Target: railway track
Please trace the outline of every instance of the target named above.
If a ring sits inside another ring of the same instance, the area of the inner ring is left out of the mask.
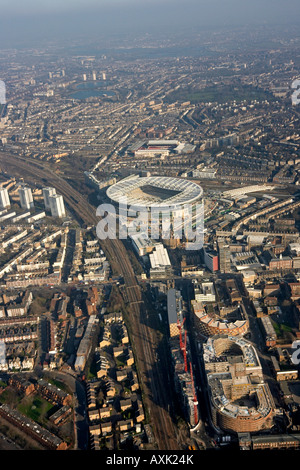
[[[150,416],[153,426],[154,434],[159,445],[159,450],[178,450],[179,445],[177,441],[177,430],[168,412],[168,391],[165,386],[165,378],[159,368],[156,358],[156,349],[157,345],[153,335],[153,331],[147,324],[147,316],[140,286],[137,283],[135,275],[123,244],[120,240],[114,240],[113,247],[117,247],[114,252],[120,266],[123,266],[122,272],[126,289],[126,293],[131,312],[131,329],[133,337],[133,341],[138,359],[139,369],[144,390],[148,388],[147,397],[147,406],[150,411]],[[113,249],[111,245],[109,249]]]
[[[101,241],[101,245],[109,260],[113,260],[118,266],[123,278],[131,314],[130,325],[137,357],[138,366],[146,399],[146,403],[149,413],[155,439],[160,450],[177,450],[181,448],[177,440],[177,430],[168,412],[168,391],[165,386],[164,377],[158,366],[155,355],[156,343],[151,329],[147,324],[147,318],[145,306],[143,301],[141,287],[139,286],[125,247],[121,240],[108,238]],[[47,185],[55,187],[58,193],[64,197],[66,203],[82,224],[95,225],[100,221],[96,215],[96,209],[86,201],[85,197],[81,194],[60,176],[54,172],[47,163],[33,162],[22,157],[0,153],[0,167],[15,176],[20,175],[27,179],[44,181]]]
[[[1,169],[6,171],[14,176],[18,175],[21,177],[29,177],[34,182],[39,181],[44,181],[48,184],[56,188],[57,192],[63,195],[66,203],[73,213],[75,213],[77,218],[80,223],[84,223],[94,225],[98,220],[96,216],[95,210],[91,205],[87,203],[86,199],[62,177],[54,172],[51,168],[49,164],[42,164],[29,161],[23,157],[17,157],[0,153],[0,165]]]

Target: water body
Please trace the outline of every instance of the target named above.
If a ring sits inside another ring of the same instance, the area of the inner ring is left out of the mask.
[[[107,82],[86,82],[79,84],[75,87],[75,91],[70,94],[69,97],[73,99],[83,100],[92,97],[101,97],[106,96],[110,97],[115,96],[115,92],[106,90],[105,87],[107,86]]]

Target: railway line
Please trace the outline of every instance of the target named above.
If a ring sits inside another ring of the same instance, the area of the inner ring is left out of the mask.
[[[156,360],[156,344],[153,338],[153,332],[147,324],[147,316],[140,286],[137,283],[135,275],[123,244],[120,240],[111,240],[107,239],[103,247],[117,260],[120,267],[126,288],[126,294],[130,307],[131,315],[131,319],[130,323],[131,327],[132,339],[136,352],[141,380],[147,401],[147,407],[150,412],[150,418],[152,422],[154,434],[159,445],[159,450],[177,450],[179,446],[176,436],[177,434],[176,428],[168,412],[168,405],[167,400],[168,392],[165,388],[164,376],[160,370]]]
[[[184,447],[177,440],[177,430],[168,412],[168,392],[163,374],[156,360],[156,342],[151,329],[147,324],[147,317],[141,289],[138,283],[130,261],[124,245],[121,240],[108,238],[100,242],[109,260],[113,260],[117,263],[123,278],[131,315],[130,327],[133,338],[132,339],[136,352],[138,367],[144,391],[146,404],[149,412],[155,440],[160,450],[177,450]],[[51,169],[49,164],[31,161],[23,157],[5,154],[0,152],[0,168],[15,176],[20,175],[27,179],[44,181],[47,185],[52,186],[64,197],[66,203],[82,224],[96,225],[98,221],[95,208],[86,201],[85,197]]]
[[[0,165],[1,169],[13,174],[14,176],[18,175],[21,177],[27,176],[34,182],[38,180],[47,182],[47,184],[56,188],[57,192],[63,195],[66,203],[73,213],[74,212],[79,222],[94,225],[98,220],[95,213],[95,209],[87,203],[86,199],[62,177],[54,172],[51,168],[49,164],[42,164],[29,161],[23,157],[8,155],[0,153]]]

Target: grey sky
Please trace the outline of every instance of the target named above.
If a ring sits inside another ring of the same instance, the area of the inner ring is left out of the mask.
[[[68,37],[79,35],[89,35],[98,31],[109,33],[168,31],[174,31],[182,29],[263,24],[294,24],[300,21],[300,0],[147,0],[22,0],[0,0],[0,44],[6,47],[10,40],[19,39],[39,38],[54,35],[64,35]]]
[[[25,15],[44,13],[59,13],[70,12],[87,11],[88,9],[99,10],[103,9],[112,11],[120,8],[137,7],[142,4],[144,6],[150,5],[158,7],[161,5],[171,5],[173,0],[62,0],[40,0],[26,0],[24,3],[24,0],[0,0],[1,10],[4,14]]]
[[[299,0],[252,0],[25,0],[0,0],[0,7],[1,15],[14,17],[23,16],[29,16],[44,13],[50,14],[62,13],[60,14],[94,11],[113,12],[129,10],[136,10],[140,12],[151,12],[161,16],[171,12],[180,14],[184,11],[202,15],[206,20],[209,16],[212,22],[217,20],[224,14],[228,18],[232,15],[233,19],[245,20],[248,16],[250,20],[257,19],[258,21],[260,16],[267,20],[291,18],[291,22],[299,12]]]

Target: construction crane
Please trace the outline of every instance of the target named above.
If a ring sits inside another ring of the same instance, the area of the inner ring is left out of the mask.
[[[187,330],[185,330],[185,338],[183,350],[184,360],[185,372],[189,371],[188,370],[187,359]]]

